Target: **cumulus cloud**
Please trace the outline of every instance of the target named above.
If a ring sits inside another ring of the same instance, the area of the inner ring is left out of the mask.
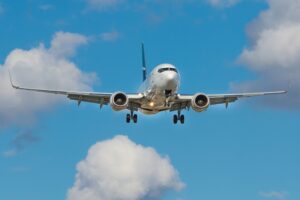
[[[269,192],[261,192],[258,194],[262,197],[269,199],[284,200],[286,200],[286,192],[271,191]]]
[[[126,0],[87,0],[88,3],[91,9],[102,10],[112,9],[121,4]]]
[[[74,33],[58,32],[53,37],[50,48],[46,48],[42,43],[37,47],[28,50],[18,49],[11,51],[5,60],[4,64],[0,64],[0,127],[6,126],[12,124],[26,123],[32,120],[36,113],[47,110],[52,106],[62,101],[62,98],[55,95],[40,94],[16,90],[12,89],[9,79],[8,71],[11,71],[15,83],[22,86],[55,89],[78,90],[91,90],[91,80],[95,80],[95,75],[82,72],[70,59],[70,56],[74,55],[76,49],[79,46],[87,43],[87,37]]]
[[[234,85],[236,89],[252,90],[271,89],[288,89],[289,93],[284,99],[275,97],[270,101],[267,102],[277,107],[292,108],[300,108],[300,55],[299,57],[300,49],[300,11],[300,0],[268,0],[269,8],[261,13],[258,18],[251,23],[248,27],[248,35],[251,41],[250,46],[244,49],[239,58],[239,62],[245,65],[250,69],[257,73],[259,79],[252,81],[246,82],[240,85]]]
[[[229,7],[234,5],[238,3],[240,0],[207,0],[207,2],[213,6],[218,7]]]
[[[183,188],[184,184],[179,179],[178,171],[171,165],[169,158],[160,156],[153,148],[145,147],[136,144],[130,140],[125,136],[117,136],[110,140],[100,142],[91,147],[86,158],[77,165],[77,172],[75,184],[68,192],[67,197],[68,200],[131,200],[152,199],[159,199],[165,191],[172,189],[179,190]]]
[[[79,34],[64,32],[57,32],[54,39],[51,42],[51,46],[49,50],[49,52],[55,56],[60,57],[60,56],[64,58],[74,55],[76,50],[78,46],[85,44],[87,44],[88,40],[87,37],[84,36]]]

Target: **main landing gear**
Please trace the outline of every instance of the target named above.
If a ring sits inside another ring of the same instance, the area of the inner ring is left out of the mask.
[[[134,123],[137,123],[138,119],[138,118],[137,114],[134,114],[132,110],[131,113],[126,115],[126,122],[129,123],[130,123],[131,119]]]
[[[181,114],[180,110],[179,110],[177,115],[174,115],[173,118],[173,123],[176,124],[177,124],[177,123],[179,120],[181,124],[184,124],[185,120],[185,116]]]

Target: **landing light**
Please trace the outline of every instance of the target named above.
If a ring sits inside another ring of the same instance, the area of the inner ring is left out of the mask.
[[[154,102],[150,102],[149,104],[152,108],[154,106]]]

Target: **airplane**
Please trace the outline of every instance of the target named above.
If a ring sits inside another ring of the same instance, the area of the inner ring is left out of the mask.
[[[236,101],[241,98],[267,95],[282,94],[287,93],[287,91],[259,92],[245,93],[221,94],[207,94],[203,93],[189,94],[179,94],[178,92],[180,85],[180,73],[174,65],[170,64],[160,64],[153,69],[148,76],[147,71],[144,46],[143,43],[141,47],[142,53],[142,78],[143,82],[141,86],[141,91],[134,94],[125,93],[120,91],[112,93],[91,92],[73,91],[54,90],[22,87],[15,85],[12,80],[11,74],[9,73],[11,85],[14,89],[62,95],[67,96],[70,100],[74,100],[78,102],[78,107],[83,102],[99,104],[101,109],[105,105],[110,105],[113,110],[116,111],[128,110],[129,112],[126,116],[126,122],[129,123],[132,121],[137,124],[138,118],[136,112],[140,112],[147,115],[153,115],[165,111],[173,111],[178,113],[173,116],[173,123],[176,124],[179,122],[184,125],[185,121],[185,116],[180,113],[184,110],[188,110],[191,108],[197,112],[202,112],[207,110],[210,106],[224,103],[227,109],[228,104]]]

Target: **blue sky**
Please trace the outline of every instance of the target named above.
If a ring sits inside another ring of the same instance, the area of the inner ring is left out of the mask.
[[[125,135],[135,143],[147,147],[152,147],[162,156],[168,156],[173,167],[178,171],[180,179],[186,186],[180,191],[169,190],[161,199],[198,199],[217,200],[222,199],[241,200],[266,199],[295,200],[300,198],[299,182],[300,178],[299,135],[299,94],[295,92],[290,97],[297,98],[290,101],[282,98],[274,100],[269,98],[264,102],[260,99],[242,100],[230,105],[227,110],[222,106],[212,107],[205,113],[185,112],[186,124],[178,126],[172,125],[172,113],[162,113],[152,117],[140,115],[139,124],[125,124],[125,112],[114,112],[108,107],[99,110],[98,106],[84,103],[78,108],[76,103],[63,98],[35,108],[29,102],[36,103],[34,95],[26,104],[6,105],[0,106],[0,154],[0,199],[17,200],[21,199],[40,200],[66,199],[68,190],[74,185],[77,163],[86,158],[89,148],[98,142],[111,139],[118,135]],[[253,44],[263,42],[264,37],[256,36],[265,31],[259,24],[269,27],[265,19],[258,16],[262,12],[278,12],[276,1],[243,1],[230,4],[212,4],[207,1],[123,1],[108,5],[83,0],[59,1],[23,0],[25,1],[0,1],[0,36],[0,77],[7,65],[6,60],[14,49],[30,50],[38,47],[42,42],[47,53],[57,32],[75,33],[87,39],[77,44],[76,53],[67,55],[62,60],[74,63],[83,75],[76,79],[85,82],[81,84],[72,83],[75,88],[91,88],[95,91],[112,92],[116,91],[135,92],[141,83],[141,66],[140,43],[144,42],[146,46],[147,63],[150,69],[158,64],[167,62],[175,65],[181,73],[182,79],[180,92],[193,94],[197,92],[212,93],[223,93],[242,90],[282,89],[288,85],[284,76],[292,73],[299,78],[299,68],[282,68],[275,52],[263,64],[259,63],[257,54],[263,51]],[[35,77],[29,69],[15,78],[34,81]],[[296,27],[300,18],[294,17],[287,20],[293,21]],[[26,112],[21,109],[19,115],[19,105],[29,108]],[[290,82],[296,86],[299,82],[291,78]],[[286,6],[292,6],[295,1],[289,0]],[[83,77],[91,78],[93,83],[87,82]],[[272,70],[268,67],[272,64],[278,68]],[[3,89],[1,99],[7,93]],[[61,79],[68,79],[65,75],[61,75]],[[248,50],[251,54],[242,54]],[[26,94],[21,98],[31,97]],[[285,49],[284,43],[279,44]],[[9,112],[4,107],[11,108]],[[291,66],[296,65],[297,59]]]

